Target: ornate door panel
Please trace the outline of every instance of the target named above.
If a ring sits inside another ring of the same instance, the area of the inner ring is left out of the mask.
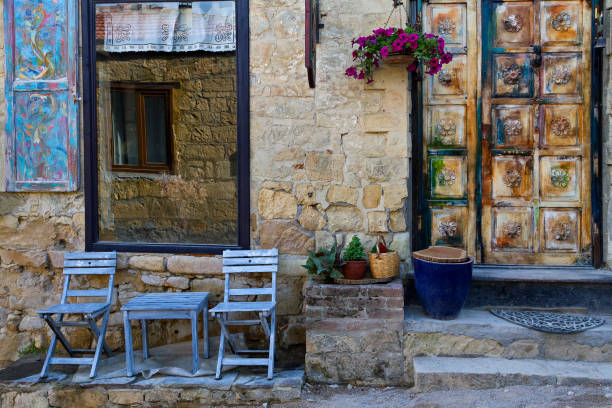
[[[483,34],[482,53],[482,199],[482,241],[484,262],[507,264],[547,264],[564,265],[590,263],[591,243],[589,103],[590,99],[590,40],[591,10],[587,1],[489,1],[482,3]]]
[[[423,84],[423,173],[425,189],[420,226],[425,233],[427,245],[446,245],[464,247],[471,253],[475,252],[476,220],[475,188],[476,184],[477,121],[478,45],[476,28],[476,1],[465,1],[432,0],[423,6],[424,29],[444,38],[446,45],[454,54],[453,61],[444,67],[438,75],[425,78]]]

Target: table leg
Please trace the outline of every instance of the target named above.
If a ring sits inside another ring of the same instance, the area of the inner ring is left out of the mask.
[[[204,347],[204,358],[208,359],[209,358],[210,348],[209,333],[208,322],[208,304],[207,301],[204,307],[203,320],[203,325]]]
[[[126,355],[126,366],[127,376],[133,376],[134,374],[133,348],[132,342],[132,338],[131,327],[128,314],[129,312],[125,311],[123,316],[124,324],[125,341]]]
[[[142,319],[144,320],[139,321],[141,322],[142,336],[142,344],[143,360],[145,360],[149,358],[148,338],[147,325],[147,320]]]
[[[199,368],[198,338],[197,332],[198,326],[198,312],[194,310],[191,313],[191,319],[192,341],[193,365],[193,374],[196,374]]]

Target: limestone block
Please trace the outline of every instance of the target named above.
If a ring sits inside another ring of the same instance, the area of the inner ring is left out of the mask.
[[[301,313],[302,307],[302,301],[303,299],[301,293],[303,285],[305,279],[301,277],[297,278],[287,278],[279,280],[277,284],[277,297],[278,301],[277,312],[280,315],[297,315]]]
[[[160,256],[143,255],[141,256],[133,256],[129,258],[128,264],[131,269],[145,270],[152,271],[164,271],[164,257]]]
[[[44,320],[37,316],[33,316],[25,315],[19,325],[19,331],[31,331],[40,329],[46,326]]]
[[[290,147],[292,148],[285,149],[276,154],[274,158],[275,161],[290,161],[303,160],[305,156],[304,150],[296,147]]]
[[[277,191],[281,191],[290,192],[292,191],[293,183],[292,183],[288,181],[275,181],[267,180],[262,182],[262,186],[264,189],[268,189]]]
[[[300,184],[296,186],[296,192],[297,200],[298,204],[303,205],[316,205],[317,203],[314,187],[312,184]]]
[[[150,402],[175,402],[179,400],[179,393],[175,391],[164,389],[166,390],[158,390],[150,391],[145,394],[145,401]]]
[[[316,231],[315,234],[316,248],[331,248],[336,241],[336,237],[335,234],[327,231]]]
[[[142,404],[144,397],[142,391],[138,391],[130,389],[128,390],[109,390],[108,392],[109,402],[116,404],[123,405]]]
[[[299,222],[305,230],[315,231],[323,229],[326,224],[325,218],[316,210],[314,206],[305,206],[302,211],[298,219]]]
[[[353,205],[357,205],[359,193],[357,189],[343,186],[336,185],[332,185],[327,191],[326,200],[331,203],[345,203]]]
[[[398,211],[394,211],[390,212],[389,223],[391,232],[402,232],[406,231],[406,221],[404,211],[400,210]]]
[[[189,279],[185,277],[182,277],[172,276],[167,278],[165,284],[168,286],[179,289],[188,289],[189,287]]]
[[[211,398],[211,390],[201,388],[199,389],[193,389],[183,390],[181,393],[181,399],[187,401],[198,401],[202,402],[207,401]]]
[[[309,179],[315,181],[330,181],[343,182],[343,169],[345,161],[345,156],[341,154],[335,154],[324,152],[310,152],[306,154],[305,167],[306,174]]]
[[[262,189],[259,194],[258,201],[258,208],[259,214],[263,219],[295,218],[297,214],[297,202],[295,196],[292,194],[281,191],[276,191],[268,189]]]
[[[64,260],[64,253],[66,252],[60,251],[48,251],[49,261],[50,259],[50,264],[52,268],[63,268]]]
[[[168,271],[173,273],[195,275],[218,275],[222,274],[222,258],[214,256],[205,256],[201,257],[180,255],[175,255],[168,258],[167,267]]]
[[[374,211],[376,212],[371,212],[367,214],[368,222],[368,232],[388,232],[387,223],[387,213],[383,211]]]
[[[374,133],[386,132],[398,129],[398,124],[397,126],[398,119],[396,116],[389,113],[373,113],[371,114],[367,114],[363,116],[363,126],[364,131]]]
[[[4,249],[0,249],[0,257],[1,263],[5,265],[12,264],[16,264],[22,266],[39,267],[43,267],[47,265],[47,252],[23,251],[19,251]]]
[[[304,277],[308,275],[306,269],[302,268],[301,265],[304,265],[306,261],[306,256],[286,255],[280,255],[279,258],[279,265],[278,270],[279,276]]]
[[[373,181],[405,180],[408,176],[408,160],[403,158],[365,158],[365,172],[368,178]]]
[[[360,210],[356,207],[352,206],[333,205],[327,208],[326,212],[328,219],[328,229],[331,231],[359,231],[363,229],[363,216]]]
[[[384,198],[384,204],[385,208],[392,210],[397,210],[403,208],[405,199],[408,195],[407,185],[404,183],[400,184],[385,186],[383,194]]]
[[[210,296],[217,299],[221,299],[224,292],[224,279],[214,278],[207,278],[205,279],[195,279],[191,281],[191,291],[196,292],[206,292],[210,293]]]
[[[260,227],[260,243],[261,247],[266,249],[273,248],[278,248],[280,253],[302,255],[307,255],[307,249],[314,250],[314,237],[303,232],[299,229],[294,221],[264,221]]]
[[[48,408],[49,406],[48,399],[47,401],[46,391],[41,390],[29,393],[21,393],[16,395],[12,407],[17,408]]]
[[[380,203],[382,192],[382,187],[379,185],[368,185],[364,187],[363,193],[363,197],[362,201],[363,205],[366,209],[370,209],[378,207]]]
[[[151,275],[147,274],[141,276],[141,279],[145,284],[153,286],[164,286],[165,281],[165,277],[157,275]]]
[[[356,132],[355,133],[351,133],[343,138],[343,146],[346,153],[351,156],[356,155],[364,157],[384,157],[387,138],[386,134],[382,133],[376,134]]]
[[[397,252],[401,260],[409,259],[411,254],[410,247],[410,235],[407,231],[403,233],[397,233],[393,235],[393,240],[389,246],[392,250]]]
[[[48,400],[50,405],[56,407],[94,408],[102,407],[107,403],[108,399],[106,393],[100,390],[76,389],[51,389],[48,393]]]

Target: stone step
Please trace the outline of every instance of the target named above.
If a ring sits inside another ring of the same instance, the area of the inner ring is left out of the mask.
[[[572,386],[576,385],[593,386],[607,386],[612,385],[612,364],[569,361],[543,360],[524,359],[520,360],[481,357],[471,358],[443,357],[415,357],[414,361],[415,379],[415,390],[419,392],[426,392],[461,389],[487,389],[521,385],[537,386],[544,385],[559,385]]]
[[[497,317],[486,310],[463,309],[457,319],[445,321],[430,318],[425,315],[420,307],[409,307],[405,309],[404,330],[404,353],[407,357],[422,355],[467,357],[501,357],[517,359],[524,358],[600,362],[612,363],[612,316],[599,316],[606,320],[605,325],[574,334],[555,334],[541,332],[517,325]]]

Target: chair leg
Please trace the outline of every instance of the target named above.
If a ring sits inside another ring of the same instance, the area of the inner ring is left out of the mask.
[[[216,378],[217,380],[221,379],[221,375],[222,365],[224,355],[225,335],[223,313],[217,314],[217,319],[221,328],[221,331],[219,345],[218,359],[216,371]]]
[[[57,334],[53,333],[49,348],[47,353],[41,373],[40,378],[46,378],[50,364],[50,362],[53,357],[57,343]]]
[[[74,353],[68,341],[61,332],[60,327],[56,326],[55,322],[51,316],[45,315],[44,319],[50,327],[53,332],[57,337],[62,345],[64,347],[71,357],[74,357]],[[58,315],[58,321],[62,321],[63,317],[62,315]]]
[[[192,348],[193,370],[193,374],[195,375],[199,368],[199,361],[198,338],[198,315],[197,311],[191,311],[191,320],[192,342]]]
[[[270,381],[273,377],[274,365],[275,337],[276,321],[276,310],[274,309],[271,314],[270,331],[270,337],[269,339],[270,343],[269,350],[268,373],[268,378]]]
[[[133,345],[132,342],[132,335],[130,322],[128,316],[129,311],[124,311],[124,329],[125,339],[126,361],[126,366],[127,376],[133,376],[134,374]]]
[[[110,349],[108,347],[105,342],[105,334],[107,327],[110,312],[109,308],[104,314],[101,327],[99,331],[98,336],[95,352],[93,360],[93,364],[90,373],[90,378],[94,378],[96,374],[102,348],[107,349],[107,352],[110,353]],[[92,329],[95,334],[98,330],[93,319],[89,318],[90,324],[92,325]]]
[[[97,341],[98,342],[102,341],[102,345],[104,349],[104,350],[108,357],[112,357],[112,352],[109,347],[106,343],[104,338],[103,336],[101,340],[100,331],[97,326],[94,319],[90,317],[87,317],[87,320],[90,326],[90,328],[93,334]]]
[[[210,357],[210,346],[208,320],[208,305],[206,304],[204,308],[203,315],[203,326],[204,354],[204,358],[207,359]]]
[[[267,340],[268,339],[270,338],[270,330],[268,326],[267,319],[264,315],[263,312],[259,312],[259,317]]]

